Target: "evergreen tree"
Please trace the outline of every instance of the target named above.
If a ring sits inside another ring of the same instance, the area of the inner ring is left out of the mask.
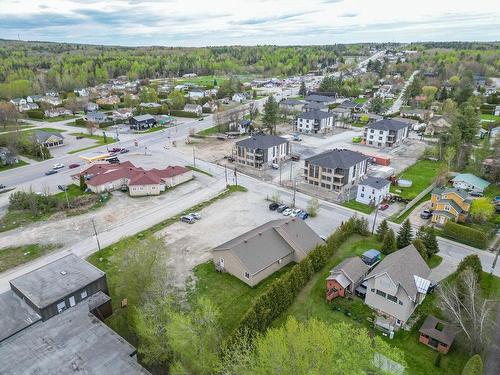
[[[388,229],[384,237],[382,245],[381,250],[382,253],[387,255],[397,250],[397,247],[395,235],[393,230],[392,229]]]
[[[400,249],[407,246],[411,244],[413,237],[411,224],[409,220],[410,219],[406,219],[403,223],[398,233],[397,240],[397,245],[398,249]]]
[[[307,91],[306,86],[304,81],[302,81],[300,86],[298,94],[303,97],[305,97],[307,95]]]
[[[424,244],[422,240],[418,238],[416,238],[413,242],[413,244],[423,259],[426,260],[428,259],[427,252]]]
[[[434,230],[433,228],[429,227],[420,227],[417,233],[417,238],[423,241],[427,254],[428,258],[432,257],[431,256],[439,251],[439,248]]]
[[[388,225],[387,221],[384,219],[379,225],[376,232],[377,237],[378,241],[382,242],[384,239],[385,235],[389,228]]]
[[[270,134],[276,134],[276,127],[279,117],[278,104],[272,94],[268,99],[264,106],[264,111],[263,115],[262,120],[264,126],[270,130]]]
[[[85,179],[83,175],[81,174],[79,178],[79,184],[80,190],[85,191],[87,188],[87,184],[85,183]]]
[[[216,79],[214,79],[213,84],[214,87],[217,87],[218,85],[218,83]]]

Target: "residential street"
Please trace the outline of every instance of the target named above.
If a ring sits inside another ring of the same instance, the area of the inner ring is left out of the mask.
[[[416,70],[415,70],[406,82],[398,97],[394,102],[390,109],[388,110],[387,110],[386,114],[390,114],[398,112],[403,103],[403,98],[405,91],[407,88],[411,83],[416,75],[420,71]]]

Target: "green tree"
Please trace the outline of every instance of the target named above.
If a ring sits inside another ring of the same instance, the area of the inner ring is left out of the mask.
[[[417,238],[413,240],[413,244],[421,256],[424,260],[427,260],[428,258],[427,252],[424,244],[422,240],[418,238]]]
[[[304,81],[302,79],[301,84],[299,90],[298,95],[304,97],[307,95],[307,89]]]
[[[184,95],[181,91],[175,90],[169,94],[168,99],[169,102],[173,109],[177,110],[181,110],[184,108],[186,101]]]
[[[79,184],[80,190],[85,191],[87,189],[87,185],[85,181],[85,179],[83,175],[84,174],[80,174],[79,179]]]
[[[139,94],[140,101],[143,103],[156,102],[158,102],[158,96],[156,91],[152,88],[148,87],[144,87]]]
[[[459,264],[456,272],[459,274],[465,270],[466,269],[471,269],[474,273],[476,276],[478,281],[480,281],[482,277],[482,272],[483,272],[481,263],[479,258],[477,254],[471,254],[473,255],[469,255],[462,259],[462,260]]]
[[[281,327],[268,330],[265,335],[258,336],[253,343],[249,343],[246,335],[233,347],[225,352],[219,373],[223,375],[259,375],[278,374],[282,375],[329,374],[379,374],[383,373],[374,359],[378,356],[389,358],[405,367],[404,357],[401,351],[392,347],[378,336],[371,338],[366,330],[346,323],[341,323],[333,325],[314,319],[304,322],[298,322],[294,317],[289,317],[285,324]]]
[[[279,109],[278,104],[272,94],[268,99],[264,105],[262,120],[264,127],[268,128],[271,134],[276,134],[276,126],[279,119]]]
[[[467,362],[463,370],[462,371],[462,375],[483,375],[483,364],[480,354],[475,354],[477,355],[472,356]]]
[[[373,97],[370,103],[370,111],[376,113],[380,113],[383,111],[384,107],[384,100],[380,97]]]
[[[430,258],[431,256],[439,251],[439,247],[437,241],[436,235],[434,229],[431,227],[427,227],[421,226],[417,232],[416,238],[420,239],[424,244],[427,253],[427,257]]]
[[[382,253],[387,255],[397,250],[397,245],[395,235],[393,230],[392,229],[388,229],[384,237],[382,245],[381,250]]]
[[[398,249],[400,249],[409,245],[410,245],[413,239],[412,228],[410,221],[408,219],[403,222],[403,223],[398,233],[397,240],[397,245]]]
[[[317,216],[317,213],[320,207],[319,201],[315,198],[313,198],[309,200],[307,207],[307,211],[310,217],[315,217]]]
[[[485,197],[479,198],[473,200],[471,205],[470,214],[473,220],[482,223],[484,223],[492,218],[495,213],[495,208],[490,199]]]
[[[385,235],[387,232],[389,228],[387,220],[384,219],[379,225],[376,232],[377,237],[378,241],[382,242],[384,239]]]

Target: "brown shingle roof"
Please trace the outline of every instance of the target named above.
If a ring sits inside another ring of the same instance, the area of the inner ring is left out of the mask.
[[[429,336],[449,346],[453,343],[456,333],[452,326],[448,323],[437,318],[432,315],[428,315],[426,319],[420,329],[419,332]],[[437,329],[438,324],[440,324],[444,327],[441,330]]]

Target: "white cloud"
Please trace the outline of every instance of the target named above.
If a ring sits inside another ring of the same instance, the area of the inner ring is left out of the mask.
[[[219,0],[214,1],[198,0],[40,0],[0,0],[0,38],[40,40],[130,45],[161,45],[188,46],[248,44],[318,44],[391,41],[402,42],[430,40],[500,40],[500,1],[478,0],[473,2],[452,0],[423,0],[416,2],[389,0]]]

